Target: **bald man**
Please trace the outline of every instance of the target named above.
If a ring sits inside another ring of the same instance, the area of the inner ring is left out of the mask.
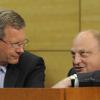
[[[71,78],[67,78],[62,81],[59,82],[60,84],[57,83],[57,84],[52,87],[59,87],[57,88],[62,87],[67,87],[71,86],[70,84],[70,80],[74,80],[74,83],[76,78],[77,78],[77,75],[78,74],[80,73],[86,73],[93,72],[99,70],[100,70],[100,32],[93,30],[85,30],[87,31],[83,31],[79,33],[76,37],[73,42],[73,45],[71,49],[72,58],[73,66],[77,74],[72,75],[72,77]],[[73,84],[78,84],[78,82],[77,80],[76,83]],[[82,85],[85,86],[85,84]]]

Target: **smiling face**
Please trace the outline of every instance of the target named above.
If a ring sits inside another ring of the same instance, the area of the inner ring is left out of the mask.
[[[4,41],[0,40],[0,64],[9,64],[7,63],[11,64],[15,64],[18,63],[19,59],[19,58],[24,51],[24,50],[23,47],[24,49],[23,45],[22,45],[17,48],[12,47],[12,44],[16,44],[17,43],[22,44],[25,39],[25,35],[23,29],[24,28],[17,30],[19,29],[16,29],[10,26],[7,26],[4,30],[5,35],[3,39]],[[5,40],[7,42],[4,42]]]
[[[82,32],[78,35],[74,41],[73,46],[71,50],[73,61],[73,66],[78,73],[89,72],[97,70],[100,70],[100,49],[99,44],[95,37],[94,38],[93,34],[87,31],[88,32]]]

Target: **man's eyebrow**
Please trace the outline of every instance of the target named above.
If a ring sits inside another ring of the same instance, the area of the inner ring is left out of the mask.
[[[83,53],[91,53],[91,51],[87,50],[81,50],[78,52]]]
[[[86,50],[82,49],[80,50],[78,51],[80,52],[86,52]]]

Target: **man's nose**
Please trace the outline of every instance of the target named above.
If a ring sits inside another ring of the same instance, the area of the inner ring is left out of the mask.
[[[76,54],[73,62],[75,63],[73,64],[79,64],[81,62],[81,58],[79,54]]]
[[[23,53],[24,52],[24,48],[25,47],[21,46],[15,50],[18,51],[16,52]]]

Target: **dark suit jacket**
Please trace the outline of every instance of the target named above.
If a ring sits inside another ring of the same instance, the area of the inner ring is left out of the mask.
[[[74,68],[72,67],[69,71],[67,75],[68,76],[70,76],[74,74],[77,74],[79,82],[79,87],[83,87],[96,86],[100,86],[100,71],[98,71],[87,73],[78,73],[80,74],[76,73],[76,72]]]
[[[84,87],[89,86],[100,86],[100,71],[94,71],[96,72],[85,73],[81,73],[77,74],[79,82],[79,86],[82,87],[86,86]]]
[[[44,62],[42,58],[32,54],[28,52],[24,52],[21,56],[19,62],[19,63],[11,65],[12,64],[8,64],[7,69],[7,71],[5,77],[4,84],[4,88],[7,87],[17,87],[15,88],[19,87],[17,88],[24,87],[44,87],[44,83],[45,73],[44,75],[45,67]]]
[[[76,74],[76,72],[74,68],[72,67],[67,74],[67,76],[72,76],[70,75]]]

